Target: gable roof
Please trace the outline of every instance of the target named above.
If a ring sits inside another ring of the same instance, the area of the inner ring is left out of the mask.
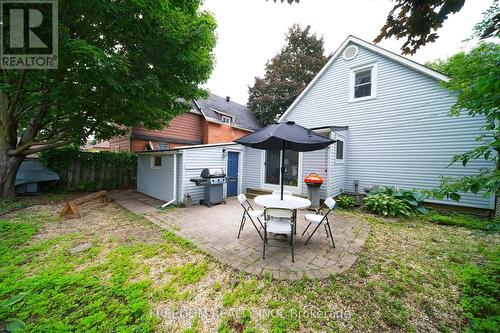
[[[226,115],[232,117],[234,125],[232,126],[243,129],[253,131],[261,128],[262,126],[250,109],[243,105],[232,101],[228,101],[224,98],[210,93],[208,98],[194,101],[195,106],[203,115],[207,121],[222,123],[222,115]]]
[[[367,49],[381,56],[385,57],[428,76],[440,81],[449,81],[449,77],[441,73],[423,65],[393,52],[387,50],[361,39],[351,35],[350,34],[335,52],[330,59],[294,101],[280,118],[279,121],[283,120],[303,97],[315,83],[339,56],[348,45],[352,43]]]

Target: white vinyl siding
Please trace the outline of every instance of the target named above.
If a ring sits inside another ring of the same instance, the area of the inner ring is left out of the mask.
[[[359,53],[354,59],[347,61],[340,56],[329,66],[286,116],[286,120],[292,120],[305,127],[312,128],[323,126],[348,126],[348,145],[344,143],[345,181],[334,166],[330,174],[331,193],[337,192],[341,187],[343,191],[354,191],[354,180],[359,180],[359,190],[376,185],[392,185],[404,188],[413,188],[420,189],[431,188],[439,184],[439,176],[458,176],[475,174],[481,168],[488,168],[492,166],[490,162],[482,160],[470,162],[465,168],[458,164],[447,167],[453,155],[461,153],[476,147],[478,143],[473,139],[480,134],[483,121],[480,117],[471,118],[465,115],[458,117],[449,117],[448,113],[456,98],[439,85],[438,80],[359,46]],[[377,63],[377,98],[350,103],[350,77],[352,69],[369,65]],[[479,195],[465,194],[458,205],[492,209],[492,198]],[[445,201],[450,204],[458,204],[452,201]]]
[[[161,167],[151,167],[152,158],[154,162],[154,155],[139,155],[137,162],[137,190],[150,196],[161,200],[168,201],[172,199],[173,193],[173,155],[161,155]]]

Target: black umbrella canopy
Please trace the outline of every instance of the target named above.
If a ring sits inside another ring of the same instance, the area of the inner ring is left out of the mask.
[[[240,144],[254,148],[266,150],[291,150],[301,152],[313,151],[323,149],[335,142],[335,140],[330,139],[315,132],[296,124],[292,121],[274,124],[252,133],[234,141]]]
[[[299,152],[305,152],[323,149],[337,141],[323,136],[296,124],[292,121],[274,124],[266,127],[260,130],[234,141],[240,144],[254,148],[265,150],[282,150],[281,175],[281,200],[283,200],[283,194],[284,186],[283,181],[285,170],[284,164],[285,150],[291,150]]]

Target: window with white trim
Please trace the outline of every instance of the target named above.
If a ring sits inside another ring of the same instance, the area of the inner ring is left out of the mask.
[[[225,124],[232,124],[232,119],[231,117],[222,115],[222,122]]]
[[[157,169],[161,168],[162,164],[162,156],[157,155],[153,155],[151,159],[151,167],[153,168],[157,168]]]
[[[165,150],[169,148],[169,144],[167,143],[158,143],[158,149],[161,150]]]
[[[376,96],[376,83],[377,68],[375,64],[370,65],[351,69],[351,78],[350,97],[350,101],[354,101],[375,98]]]
[[[337,140],[336,145],[336,160],[343,160],[344,154],[344,142],[341,140]]]

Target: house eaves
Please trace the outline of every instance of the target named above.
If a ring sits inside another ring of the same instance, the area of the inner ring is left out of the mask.
[[[284,114],[278,119],[281,123],[291,111],[326,71],[342,53],[345,48],[351,43],[355,44],[396,62],[437,80],[447,82],[451,79],[447,76],[423,65],[380,47],[368,42],[354,36],[350,35],[346,39],[331,57],[329,61],[325,65],[288,108]]]

